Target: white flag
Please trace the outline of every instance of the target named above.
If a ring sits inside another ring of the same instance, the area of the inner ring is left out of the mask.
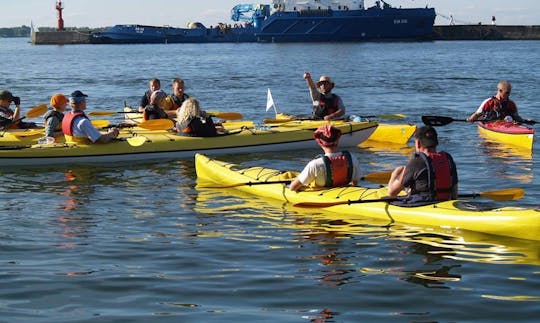
[[[266,111],[267,113],[270,109],[270,108],[274,107],[274,111],[275,110],[275,106],[269,87],[268,89],[267,96]]]

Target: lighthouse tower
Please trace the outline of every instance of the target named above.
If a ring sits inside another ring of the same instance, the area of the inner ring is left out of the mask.
[[[57,30],[59,31],[63,31],[64,29],[64,22],[62,16],[62,11],[63,9],[62,2],[63,1],[59,0],[56,3],[56,10],[58,11],[57,20]]]

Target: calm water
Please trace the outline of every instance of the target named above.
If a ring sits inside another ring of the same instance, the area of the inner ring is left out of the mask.
[[[474,322],[536,321],[540,313],[540,243],[455,230],[384,223],[367,218],[361,224],[328,219],[328,214],[294,209],[275,201],[258,199],[232,190],[194,190],[196,178],[192,159],[141,164],[105,165],[98,167],[54,167],[39,169],[5,169],[0,172],[0,322],[60,322]],[[271,89],[279,111],[300,114],[310,111],[309,95],[302,77],[303,71],[331,75],[351,114],[366,115],[381,113],[405,113],[410,123],[419,123],[422,113],[465,118],[486,98],[494,94],[498,79],[509,79],[514,85],[512,96],[524,117],[539,120],[540,42],[460,42],[333,44],[268,44],[31,46],[26,39],[0,39],[1,88],[10,88],[27,107],[46,101],[55,92],[69,93],[79,88],[89,95],[89,110],[120,110],[125,103],[136,106],[151,77],[159,77],[169,93],[173,77],[185,78],[188,93],[200,99],[205,109],[242,112],[247,119],[261,120],[273,114],[265,112],[266,90]],[[491,145],[480,139],[473,125],[458,122],[439,128],[442,148],[452,153],[458,165],[462,193],[521,186],[527,191],[524,200],[510,203],[538,205],[540,198],[538,157]],[[402,147],[354,148],[366,172],[389,170],[406,162],[410,150]],[[222,157],[250,165],[264,165],[299,170],[317,151]]]

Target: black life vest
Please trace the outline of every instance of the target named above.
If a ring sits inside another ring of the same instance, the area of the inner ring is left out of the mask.
[[[143,120],[160,119],[167,119],[168,117],[167,113],[162,109],[159,107],[155,105],[147,105],[144,110],[143,113]]]
[[[325,165],[326,171],[325,187],[333,187],[344,186],[350,183],[352,179],[353,173],[353,165],[352,158],[351,154],[347,151],[342,151],[342,154],[338,156],[329,157],[325,155],[322,157]]]
[[[181,107],[181,106],[186,99],[190,96],[184,93],[180,98],[174,95],[170,95],[171,100],[173,104],[173,108],[170,110],[175,110]]]
[[[339,100],[338,95],[332,94],[328,99],[322,92],[319,96],[319,104],[313,107],[313,119],[322,119],[326,116],[334,113],[339,110],[338,106]]]
[[[198,117],[192,118],[187,127],[183,128],[181,134],[188,136],[205,137],[210,137],[217,136],[217,131],[215,126],[211,117],[204,118]]]

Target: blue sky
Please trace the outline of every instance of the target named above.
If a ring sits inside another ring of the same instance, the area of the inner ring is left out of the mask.
[[[239,3],[270,3],[270,0],[249,1],[235,0],[197,0],[193,1],[183,0],[64,0],[64,19],[66,27],[97,27],[110,26],[116,24],[130,24],[167,25],[183,27],[190,21],[199,21],[208,26],[221,22],[230,23],[230,8]],[[435,8],[438,14],[435,24],[449,24],[449,20],[445,17],[452,15],[457,23],[477,23],[490,24],[492,15],[496,16],[497,23],[501,25],[540,25],[540,1],[535,0],[386,0],[395,7],[423,7],[427,5]],[[0,23],[0,27],[10,27],[28,25],[33,22],[35,26],[56,26],[55,0],[1,0],[3,16]],[[375,0],[365,0],[365,6],[372,6]]]

